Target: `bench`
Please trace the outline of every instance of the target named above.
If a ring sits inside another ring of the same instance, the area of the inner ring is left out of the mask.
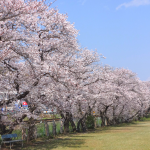
[[[22,148],[23,146],[23,140],[19,139],[21,140],[17,140],[17,134],[8,134],[4,135],[1,135],[2,143],[0,144],[5,143],[10,143],[10,150],[11,148],[11,143],[16,142],[22,142]],[[6,139],[11,139],[9,141],[6,141]],[[14,139],[13,141],[12,139],[13,137]]]

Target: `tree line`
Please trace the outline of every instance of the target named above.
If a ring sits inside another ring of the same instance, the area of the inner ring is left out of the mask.
[[[74,131],[80,131],[79,127],[82,126],[82,130],[86,132],[86,126],[85,122],[88,115],[93,115],[93,112],[101,117],[103,127],[106,121],[108,125],[113,125],[122,122],[128,122],[134,119],[139,119],[148,113],[150,100],[150,86],[149,82],[145,82],[140,80],[135,73],[127,69],[121,68],[113,68],[107,65],[101,65],[100,61],[104,58],[95,51],[89,50],[86,48],[81,48],[77,40],[78,31],[74,27],[74,25],[67,21],[67,15],[59,13],[57,9],[52,8],[52,3],[46,5],[45,1],[27,0],[1,0],[0,3],[0,81],[0,91],[15,91],[16,94],[8,99],[7,101],[3,100],[0,101],[0,108],[9,105],[13,105],[18,100],[25,100],[28,104],[29,110],[22,109],[16,114],[9,115],[9,129],[7,129],[7,124],[8,120],[1,119],[0,124],[0,134],[11,133],[16,125],[20,124],[27,116],[32,125],[33,120],[39,118],[39,112],[46,107],[56,107],[58,112],[64,120],[64,125],[65,133],[69,132],[69,121]],[[79,118],[77,126],[76,126],[72,118]],[[0,119],[6,112],[0,112]]]

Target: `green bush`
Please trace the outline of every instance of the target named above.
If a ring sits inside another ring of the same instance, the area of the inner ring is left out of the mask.
[[[142,121],[145,121],[147,119],[144,117],[139,119]]]
[[[144,117],[139,119],[141,120],[139,121],[149,121],[150,119],[150,117]]]
[[[86,121],[86,125],[88,129],[94,129],[94,116],[90,115],[88,117],[87,115]]]
[[[150,114],[149,113],[146,117],[146,118],[150,118]]]

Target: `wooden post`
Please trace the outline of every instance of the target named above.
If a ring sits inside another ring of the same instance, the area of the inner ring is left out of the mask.
[[[26,138],[26,128],[22,128],[22,140],[25,140]]]
[[[48,136],[50,135],[49,132],[49,128],[48,123],[49,122],[45,121],[45,132],[46,136],[50,137]]]
[[[99,117],[99,125],[101,128],[101,117]]]
[[[105,126],[107,126],[107,119],[105,117]]]
[[[63,122],[61,118],[60,120],[60,132],[62,135],[63,131]]]
[[[53,121],[53,135],[55,138],[56,134],[56,124],[54,119]]]
[[[36,140],[37,138],[37,127],[35,125],[34,132],[34,136]]]
[[[29,142],[29,128],[27,131],[27,138],[26,139],[28,145]]]

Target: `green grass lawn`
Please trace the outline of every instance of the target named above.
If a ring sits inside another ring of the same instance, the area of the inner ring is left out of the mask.
[[[71,134],[67,136],[58,137],[57,139],[52,139],[45,141],[40,140],[31,145],[23,148],[23,150],[150,150],[150,121],[146,120],[148,121],[142,121],[134,123],[118,125],[119,126],[113,127],[97,128],[97,129],[93,131],[89,131],[88,133],[83,133]]]

